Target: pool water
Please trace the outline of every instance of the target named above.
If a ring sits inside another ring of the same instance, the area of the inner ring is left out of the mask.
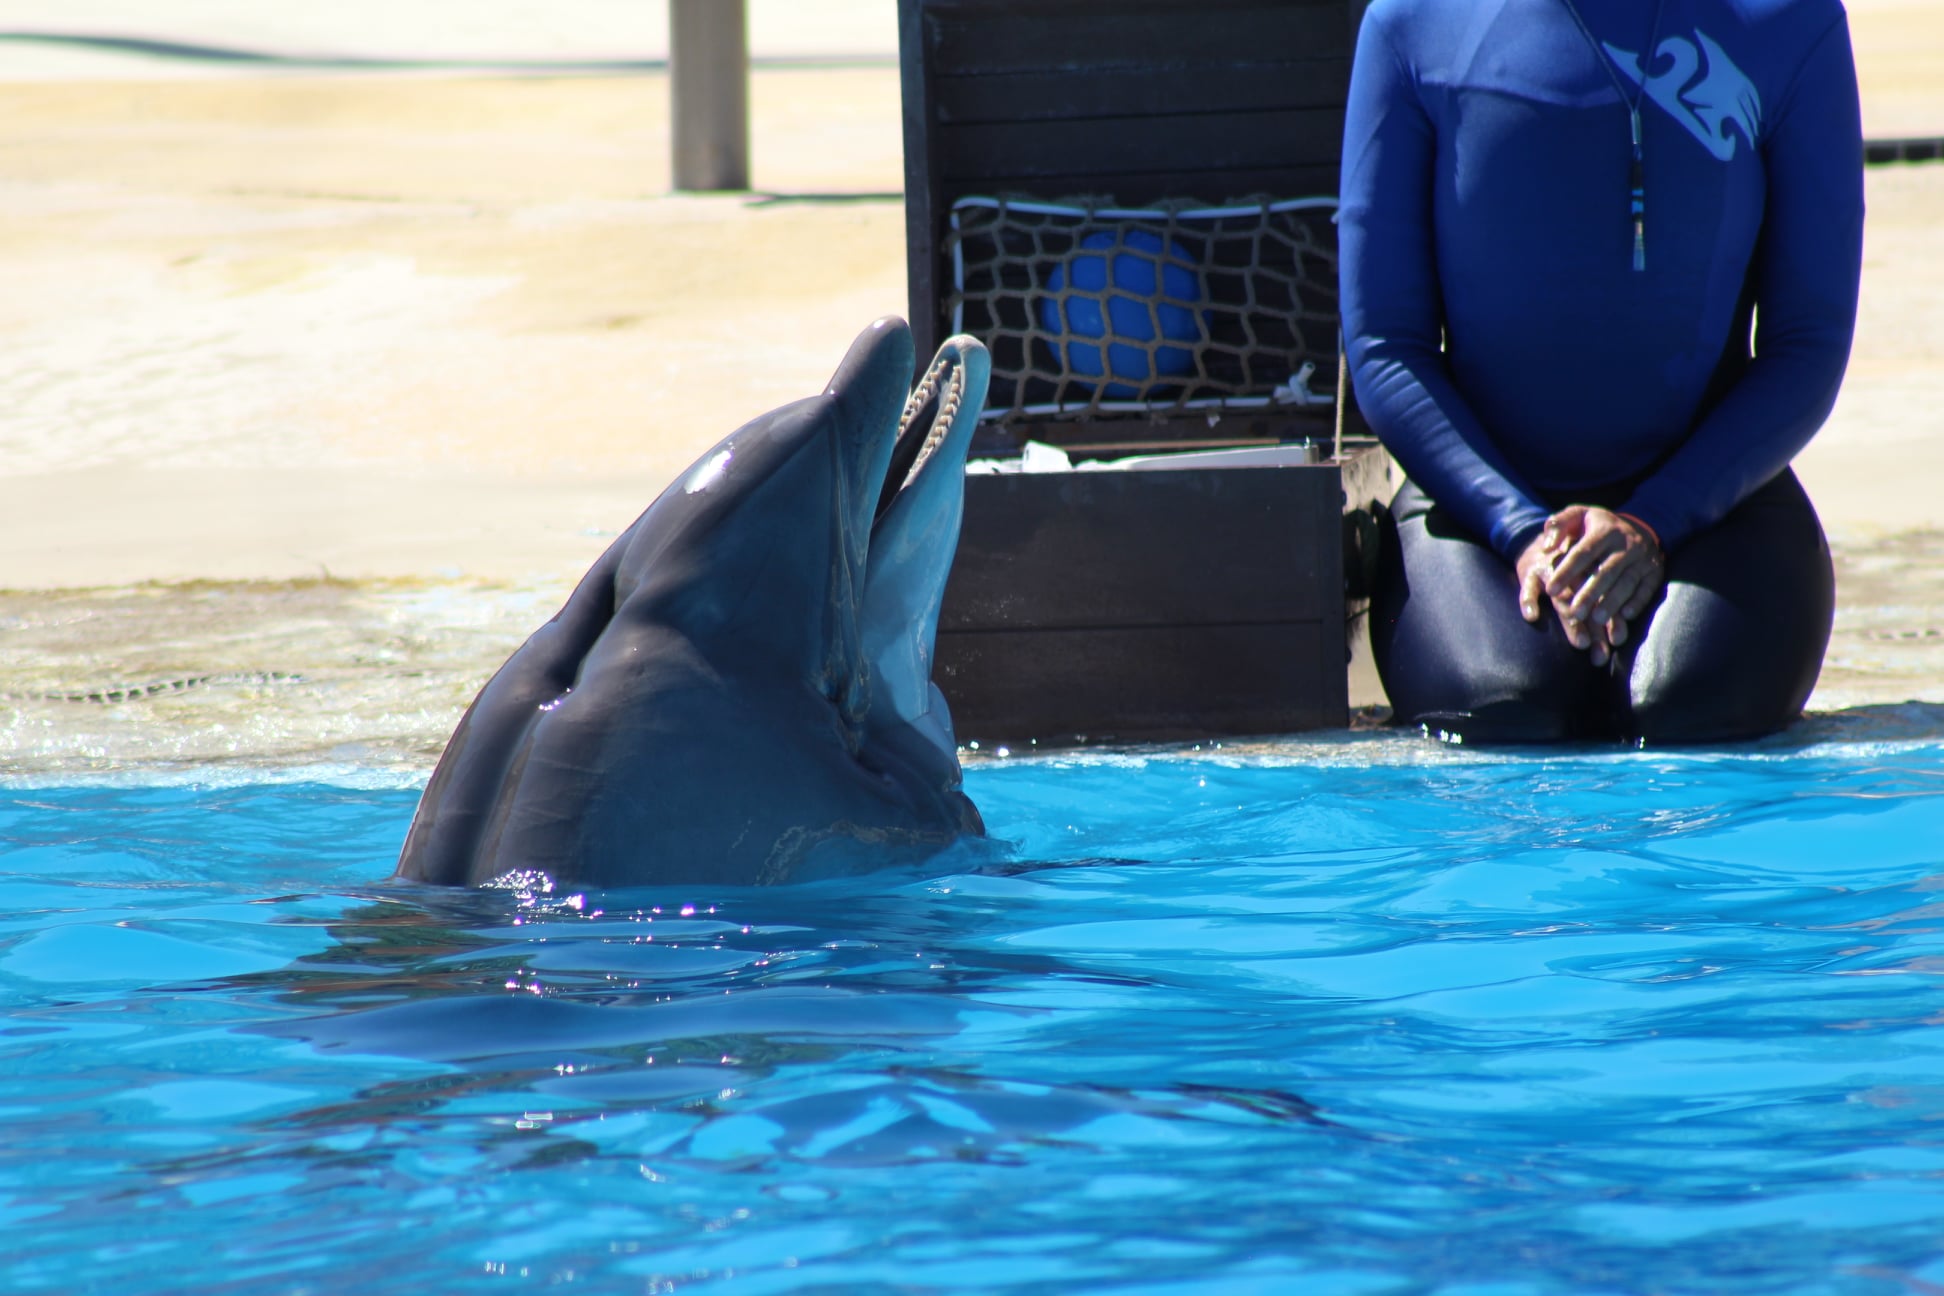
[[[440,892],[386,884],[417,790],[383,775],[238,773],[227,786],[127,777],[75,786],[0,782],[0,1258],[9,1291],[437,1293],[575,1284],[602,1291],[1141,1293],[1926,1293],[1944,1285],[1944,743],[1772,744],[1726,753],[1470,754],[1379,734],[1290,752],[1174,752],[974,764],[967,785],[1005,847],[962,850],[926,871],[762,891]]]

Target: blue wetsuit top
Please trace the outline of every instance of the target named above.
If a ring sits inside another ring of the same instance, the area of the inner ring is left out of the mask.
[[[1342,314],[1359,408],[1409,476],[1509,561],[1535,537],[1555,505],[1598,490],[1652,527],[1668,550],[1715,521],[1788,464],[1829,415],[1849,355],[1860,271],[1863,203],[1858,94],[1845,14],[1838,0],[1571,0],[1602,51],[1597,55],[1564,0],[1374,0],[1362,23],[1348,105],[1340,213]],[[1645,269],[1634,271],[1629,103],[1639,93],[1644,137]]]

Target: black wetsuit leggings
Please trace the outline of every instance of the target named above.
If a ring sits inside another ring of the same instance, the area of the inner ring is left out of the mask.
[[[1550,606],[1537,627],[1521,618],[1513,568],[1409,482],[1399,490],[1385,525],[1380,579],[1371,611],[1374,657],[1398,721],[1478,742],[1530,742],[1613,737],[1668,743],[1735,740],[1779,731],[1799,714],[1816,680],[1833,621],[1834,583],[1830,554],[1814,509],[1791,471],[1784,471],[1669,556],[1666,589],[1607,666],[1595,669],[1587,652],[1571,646]]]

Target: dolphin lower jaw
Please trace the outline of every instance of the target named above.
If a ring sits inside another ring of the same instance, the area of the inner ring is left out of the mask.
[[[905,403],[890,473],[898,488],[884,487],[873,531],[861,618],[864,651],[873,673],[872,725],[879,730],[896,723],[915,728],[956,765],[955,740],[943,699],[930,680],[938,617],[962,518],[964,464],[990,379],[990,362],[982,343],[961,334],[946,340]]]

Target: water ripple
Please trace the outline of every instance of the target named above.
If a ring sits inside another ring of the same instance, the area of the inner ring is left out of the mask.
[[[1944,746],[1760,747],[1733,754],[1572,753],[1484,757],[1379,741],[1304,763],[1282,754],[1183,752],[975,764],[967,781],[1009,852],[963,854],[926,869],[774,890],[451,893],[384,882],[414,800],[411,787],[276,782],[0,786],[0,1113],[13,1119],[0,1162],[0,1217],[13,1289],[451,1291],[490,1276],[649,1290],[909,1292],[1920,1292],[1944,1280],[1936,1239],[1943,1221]]]

